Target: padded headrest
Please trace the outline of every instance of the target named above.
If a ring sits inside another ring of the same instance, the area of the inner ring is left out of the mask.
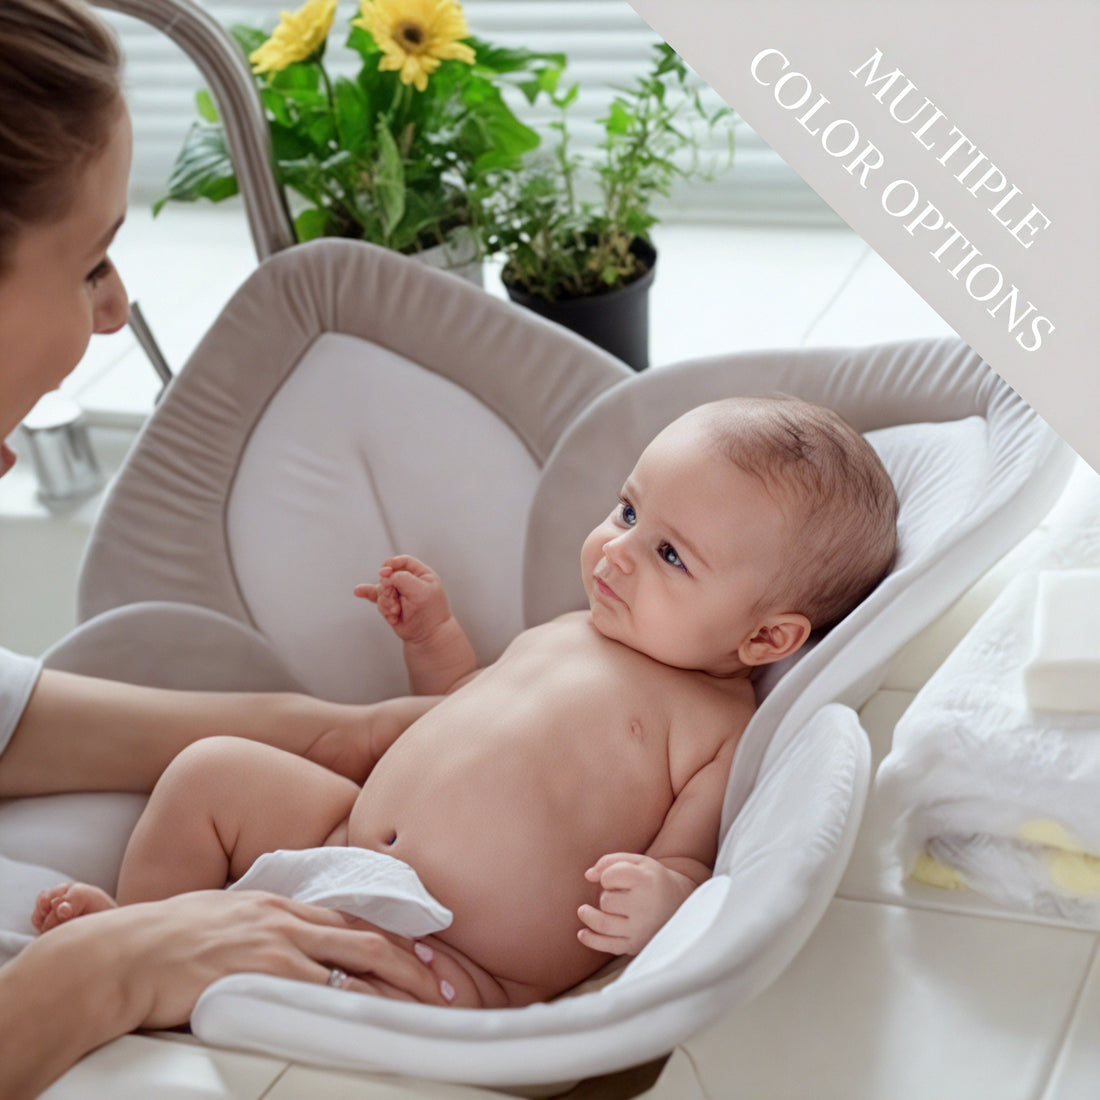
[[[640,452],[663,427],[695,406],[727,396],[787,393],[831,407],[862,433],[903,424],[956,420],[975,415],[998,426],[989,436],[990,453],[980,455],[979,466],[955,473],[993,481],[985,462],[995,461],[999,468],[1013,462],[1013,433],[1033,434],[1037,417],[961,340],[910,341],[859,348],[754,351],[693,361],[631,377],[600,396],[570,427],[547,462],[531,512],[526,549],[525,620],[531,626],[584,604],[579,575],[579,549],[585,535],[608,513]],[[929,480],[939,492],[940,477],[952,470],[948,465],[933,478],[906,476],[898,486],[901,496]],[[893,445],[887,458],[913,468],[913,459]],[[996,502],[984,501],[986,511]]]

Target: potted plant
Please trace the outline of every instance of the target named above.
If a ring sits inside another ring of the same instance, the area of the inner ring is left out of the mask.
[[[458,0],[361,0],[346,45],[360,59],[356,76],[332,78],[324,63],[337,0],[309,0],[296,12],[285,12],[273,33],[236,25],[231,31],[252,64],[270,127],[277,180],[289,191],[298,240],[329,236],[359,238],[410,254],[440,247],[449,250],[442,266],[457,266],[474,259],[479,279],[483,206],[495,174],[516,168],[523,154],[538,146],[538,135],[518,119],[501,94],[501,83],[543,82],[542,70],[560,71],[562,56],[499,48],[471,37]],[[218,113],[208,92],[196,97],[201,120],[191,127],[156,212],[168,201],[224,200],[238,191]]]
[[[490,246],[505,258],[501,277],[511,299],[584,335],[639,370],[648,365],[648,291],[655,274],[656,253],[648,233],[657,220],[653,200],[669,195],[675,181],[694,175],[710,175],[732,160],[733,130],[728,128],[728,157],[719,165],[703,166],[698,157],[702,131],[711,131],[732,114],[726,106],[710,110],[702,103],[684,62],[668,45],[657,44],[649,71],[615,95],[602,122],[604,134],[593,156],[579,157],[571,149],[567,115],[579,89],[576,84],[559,91],[560,70],[546,68],[524,87],[531,96],[544,91],[559,114],[551,124],[557,135],[553,149],[526,154],[520,166],[503,171],[491,207]],[[675,158],[686,153],[692,158],[686,163]]]

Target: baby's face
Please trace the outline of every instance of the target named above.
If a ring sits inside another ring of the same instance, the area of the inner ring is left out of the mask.
[[[668,665],[726,676],[747,668],[737,649],[756,631],[758,618],[751,613],[782,571],[789,538],[789,523],[761,482],[738,468],[710,444],[697,418],[687,416],[669,426],[644,451],[624,485],[621,498],[607,519],[588,535],[581,549],[582,573],[594,625],[603,634]]]

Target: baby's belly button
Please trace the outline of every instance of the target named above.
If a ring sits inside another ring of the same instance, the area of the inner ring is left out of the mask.
[[[397,845],[398,833],[395,827],[384,827],[380,829],[353,829],[348,836],[346,842],[349,846],[365,848],[383,852],[390,851]]]

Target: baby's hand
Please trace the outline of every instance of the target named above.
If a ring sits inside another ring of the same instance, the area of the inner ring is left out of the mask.
[[[577,932],[580,942],[590,948],[611,954],[638,954],[694,889],[696,884],[689,878],[648,856],[632,853],[613,853],[604,856],[584,873],[588,882],[598,882],[602,888],[598,909],[588,904],[579,908],[578,915],[586,927]]]
[[[419,560],[406,554],[385,560],[379,571],[379,582],[375,584],[360,584],[355,587],[354,595],[374,602],[385,619],[403,641],[417,643],[425,640],[451,617],[449,602],[444,588],[438,576]]]

